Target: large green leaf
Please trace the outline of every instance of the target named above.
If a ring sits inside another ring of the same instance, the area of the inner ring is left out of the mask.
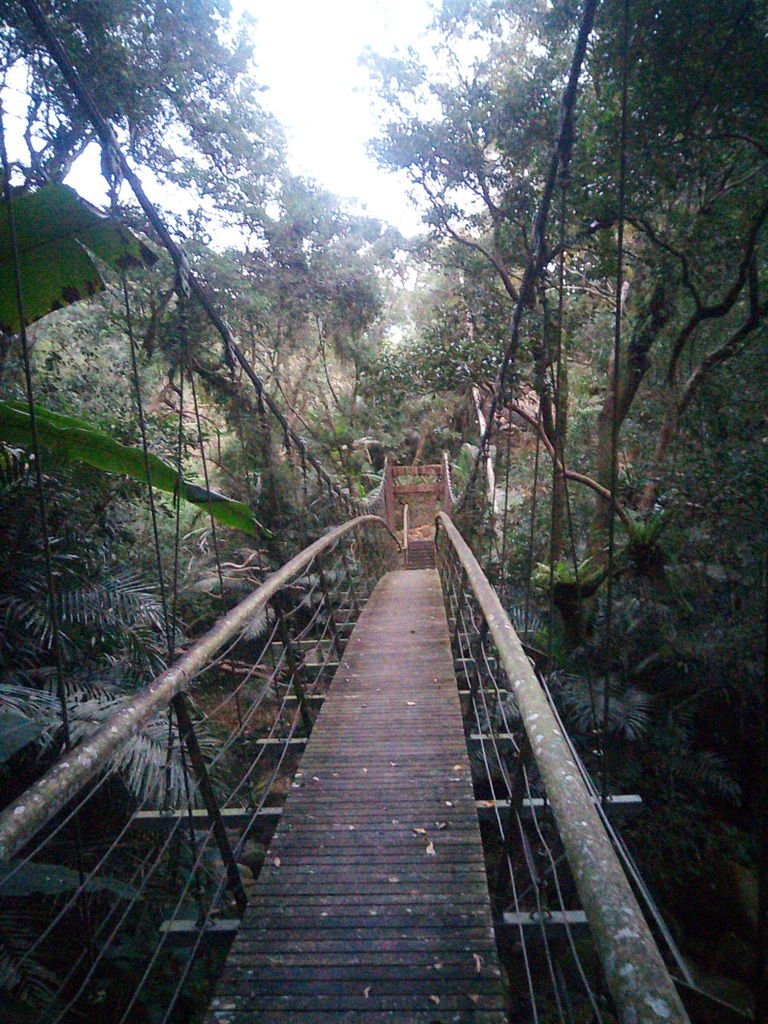
[[[43,727],[29,718],[14,711],[7,710],[0,710],[0,763],[4,762],[34,739],[38,738],[44,731]]]
[[[127,476],[148,484],[145,457],[142,449],[122,445],[105,432],[84,421],[35,406],[39,442],[63,461],[83,463],[104,471]],[[173,467],[156,456],[149,453],[148,458],[151,485],[173,495],[178,491],[182,498],[208,511],[218,522],[257,537],[267,533],[246,505],[183,479]],[[30,416],[26,404],[14,401],[0,401],[0,440],[30,449],[33,442]]]
[[[13,212],[17,241],[16,253],[12,244],[8,213],[4,204],[0,210],[0,332],[10,334],[18,332],[20,325],[16,295],[14,263],[18,262],[21,278],[25,318],[31,323],[52,311],[91,295],[105,287],[92,254],[109,266],[151,265],[157,258],[150,248],[125,227],[82,200],[72,189],[60,184],[48,184],[36,191],[19,195],[13,199]]]

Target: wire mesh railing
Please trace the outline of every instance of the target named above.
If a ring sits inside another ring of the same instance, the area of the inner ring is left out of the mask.
[[[499,600],[454,524],[445,514],[438,515],[437,559],[446,601],[486,848],[492,864],[491,879],[496,916],[505,947],[511,950],[507,967],[519,975],[511,981],[513,1019],[573,1021],[588,1015],[595,1021],[688,1021],[687,1015],[605,829],[596,792],[586,784],[580,762]]]
[[[135,695],[92,733],[85,733],[60,761],[0,815],[0,987],[5,1004],[48,1024],[81,1020],[117,1022],[186,1020],[204,1008],[227,944],[235,930],[291,782],[299,751],[309,733],[355,620],[380,575],[394,564],[399,548],[381,519],[365,515],[333,529],[286,564],[226,615],[159,677]]]

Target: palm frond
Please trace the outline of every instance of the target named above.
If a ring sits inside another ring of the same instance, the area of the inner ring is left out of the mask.
[[[167,715],[159,714],[149,721],[138,733],[131,736],[113,756],[109,763],[119,774],[131,795],[140,803],[150,806],[160,806],[166,802],[171,806],[181,806],[186,799],[187,785],[195,794],[196,788],[194,777],[187,776],[184,762],[181,756],[179,736],[175,721],[169,726]],[[83,695],[85,699],[68,701],[72,739],[77,743],[82,742],[121,707],[124,702],[123,696],[87,697]],[[212,741],[198,731],[198,740],[204,752],[211,752]]]
[[[651,725],[651,714],[654,700],[651,695],[634,686],[624,687],[616,677],[590,679],[580,674],[557,671],[550,678],[553,691],[575,729],[585,734],[603,722],[605,704],[606,686],[608,691],[608,731],[612,734],[634,742],[647,733]]]
[[[683,757],[679,758],[674,769],[674,774],[678,780],[682,780],[724,802],[737,804],[741,798],[741,788],[723,757],[713,751],[696,751],[688,750]]]
[[[20,1002],[33,1007],[42,1007],[50,1002],[57,988],[57,980],[55,974],[36,959],[25,954],[36,938],[38,933],[29,925],[28,916],[24,911],[6,908],[0,914],[0,992],[4,991]]]
[[[0,443],[0,495],[5,497],[27,481],[30,475],[30,462],[22,451]]]
[[[530,605],[526,608],[525,602],[517,602],[510,607],[508,612],[517,633],[523,638],[527,637],[534,636],[543,630],[545,624],[543,619],[537,609]]]
[[[275,613],[271,607],[267,605],[256,614],[245,627],[242,633],[242,638],[246,640],[256,640],[263,636],[273,624],[275,620]]]

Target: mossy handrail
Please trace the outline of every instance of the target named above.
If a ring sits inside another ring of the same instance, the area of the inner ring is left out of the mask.
[[[221,618],[179,658],[163,672],[141,689],[81,743],[63,755],[46,773],[0,813],[0,863],[11,859],[101,770],[110,756],[148,721],[152,715],[168,706],[176,695],[184,690],[224,644],[235,636],[262,610],[278,591],[289,583],[316,558],[332,547],[347,533],[370,524],[383,528],[400,549],[399,542],[384,520],[376,515],[361,515],[332,528],[273,573],[254,591]]]
[[[531,748],[544,784],[609,988],[622,1024],[689,1024],[689,1018],[633,892],[547,698],[505,610],[470,549],[452,521],[443,511],[437,514],[436,545],[442,530],[465,572],[467,582],[482,613],[513,691]]]

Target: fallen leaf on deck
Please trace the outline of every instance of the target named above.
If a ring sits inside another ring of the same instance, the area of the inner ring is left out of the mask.
[[[436,994],[435,996],[434,994],[429,996],[430,1001],[436,1005],[439,1005],[440,1001],[440,999]]]
[[[414,834],[421,835],[425,835],[427,834],[426,829],[422,828],[415,827],[413,830]]]
[[[368,1000],[369,996],[371,990],[371,986],[367,986],[363,991],[364,997]]]
[[[474,952],[473,956],[475,963],[476,973],[481,973],[482,965],[482,959],[480,955]]]
[[[281,860],[279,857],[275,857],[272,862],[275,867],[280,867],[281,865]]]
[[[409,706],[415,706],[416,704],[416,702],[412,701],[408,701],[405,703]]]
[[[427,844],[425,854],[435,856],[436,852],[433,842],[430,840]]]

